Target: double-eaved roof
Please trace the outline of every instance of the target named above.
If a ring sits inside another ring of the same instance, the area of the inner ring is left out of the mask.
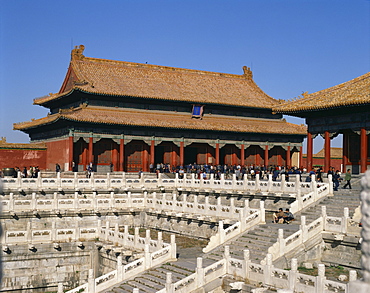
[[[270,109],[280,102],[269,96],[260,89],[252,79],[252,73],[249,68],[243,67],[244,74],[240,75],[186,69],[154,65],[110,60],[85,57],[82,53],[85,47],[81,46],[72,51],[71,63],[63,85],[59,93],[35,99],[34,104],[46,106],[50,102],[60,99],[75,90],[79,90],[88,93],[102,95],[136,97],[152,99],[208,104],[228,105]]]
[[[366,105],[370,105],[370,71],[368,73],[338,85],[310,94],[303,94],[303,97],[297,100],[278,105],[273,108],[273,112],[279,113],[295,115],[299,116],[307,112],[326,110],[342,107]]]
[[[219,115],[206,114],[200,119],[191,119],[191,113],[184,113],[176,112],[127,109],[84,105],[73,109],[62,110],[58,113],[36,120],[14,124],[14,129],[19,130],[27,130],[41,126],[55,123],[62,120],[95,124],[135,126],[144,127],[157,127],[171,129],[223,131],[245,133],[260,133],[290,135],[305,135],[307,132],[306,126],[289,123],[282,119],[263,119],[259,118],[235,117]]]

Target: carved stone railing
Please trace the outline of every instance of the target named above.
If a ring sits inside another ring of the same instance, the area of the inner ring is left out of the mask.
[[[293,195],[298,193],[305,194],[315,190],[317,185],[314,179],[311,183],[299,182],[299,175],[291,175],[289,183],[285,179],[285,175],[282,175],[281,181],[273,181],[271,173],[268,177],[268,180],[260,180],[258,173],[256,179],[251,182],[246,175],[243,180],[237,180],[234,173],[232,179],[225,179],[224,173],[219,180],[214,179],[214,174],[209,174],[209,179],[196,179],[194,174],[185,174],[185,178],[180,179],[177,173],[175,178],[165,178],[162,173],[158,173],[158,178],[142,175],[141,178],[127,178],[125,173],[118,173],[95,176],[93,172],[91,178],[79,177],[78,173],[74,173],[73,177],[64,177],[58,172],[54,178],[44,177],[41,175],[37,178],[22,178],[19,173],[18,178],[3,178],[4,188],[11,191],[42,190],[42,191],[55,190],[65,191],[72,190],[102,190],[125,189],[137,189],[154,190],[164,188],[176,188],[180,190],[193,189],[219,191],[219,190],[244,192],[242,191],[254,192],[284,194],[291,194]]]
[[[346,234],[347,232],[349,220],[349,212],[348,208],[344,208],[343,217],[331,217],[327,216],[326,212],[326,208],[324,205],[322,208],[322,216],[310,223],[306,225],[306,217],[304,216],[301,217],[301,223],[300,228],[298,231],[284,239],[283,229],[278,229],[278,237],[277,242],[272,245],[267,251],[272,255],[272,260],[275,260],[282,256],[288,252],[298,247],[303,243],[324,232],[329,232]],[[266,260],[265,258],[261,263],[265,262]]]
[[[328,280],[325,278],[325,267],[322,263],[318,265],[318,276],[311,276],[299,273],[297,265],[297,259],[291,259],[290,270],[279,269],[274,267],[272,263],[272,254],[266,255],[266,264],[259,264],[251,262],[249,250],[244,250],[244,258],[241,260],[230,257],[229,247],[225,246],[224,258],[204,268],[202,266],[202,258],[197,258],[197,267],[195,273],[179,281],[172,283],[171,273],[168,273],[165,288],[156,292],[158,293],[173,293],[171,292],[182,293],[191,292],[209,283],[226,275],[230,275],[253,283],[278,289],[288,289],[294,292],[310,293],[315,292],[338,292],[349,293],[349,284]],[[356,280],[357,276],[355,270],[351,270],[349,276],[350,281]]]

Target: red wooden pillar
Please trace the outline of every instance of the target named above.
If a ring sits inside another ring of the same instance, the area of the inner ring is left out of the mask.
[[[215,164],[218,165],[219,165],[220,161],[219,162],[220,154],[219,143],[216,143],[215,156]]]
[[[113,171],[117,171],[118,169],[117,163],[118,151],[116,147],[116,145],[113,149],[112,147],[112,157]]]
[[[88,151],[88,147],[87,149],[84,143],[84,149],[82,155],[83,172],[84,171],[86,170],[86,167],[88,163],[87,161]]]
[[[245,165],[245,155],[244,144],[242,144],[241,147],[241,154],[240,152],[241,164],[240,162],[241,166],[243,166]]]
[[[180,166],[184,166],[184,143],[182,140],[180,143]]]
[[[291,150],[290,146],[287,147],[286,156],[286,167],[289,168],[291,167]]]
[[[148,172],[149,158],[148,159],[149,155],[148,152],[147,145],[145,144],[142,151],[142,171],[144,172]]]
[[[235,151],[235,147],[232,148],[232,149],[231,164],[234,165],[237,163],[237,155]]]
[[[303,169],[303,148],[304,147],[300,146],[299,155],[299,163],[297,167],[300,168],[302,167]]]
[[[348,135],[347,133],[343,133],[343,147],[342,160],[343,168],[342,172],[346,172],[346,167],[348,163]]]
[[[257,147],[255,147],[255,164],[256,166],[260,166],[261,162],[261,158],[259,152],[257,152]]]
[[[69,137],[69,167],[72,172],[73,160],[73,137],[71,134]]]
[[[89,140],[89,160],[88,164],[92,163],[94,159],[93,152],[93,137],[90,137]]]
[[[277,156],[277,162],[278,166],[282,166],[282,158],[280,149],[278,149]]]
[[[151,140],[150,153],[150,164],[154,165],[153,166],[154,169],[155,157],[155,141],[153,140]]]
[[[313,138],[311,133],[309,131],[307,134],[307,157],[306,161],[307,171],[310,172],[312,170],[313,166]]]
[[[124,139],[120,139],[120,143],[119,158],[119,171],[124,171]]]
[[[269,151],[269,149],[268,145],[265,146],[264,155],[264,163],[267,169],[268,165]]]
[[[327,172],[329,169],[331,165],[330,156],[330,136],[328,131],[325,131],[324,134],[324,140],[325,138],[324,145],[324,152],[325,156],[324,161],[324,172]]]
[[[367,169],[367,159],[368,155],[367,148],[367,137],[366,130],[365,128],[361,128],[360,137],[360,145],[361,143],[360,150],[360,165],[361,173],[364,173]]]
[[[175,148],[177,146],[173,145],[172,147],[171,158],[171,170],[170,170],[171,172],[173,168],[176,167],[177,163],[176,165],[176,159],[177,155],[176,157],[177,154]]]

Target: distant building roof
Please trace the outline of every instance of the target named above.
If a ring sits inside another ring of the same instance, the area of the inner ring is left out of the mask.
[[[274,119],[265,119],[238,117],[234,117],[218,115],[206,114],[200,119],[194,119],[190,113],[145,110],[104,107],[82,105],[74,109],[60,110],[59,113],[53,114],[43,118],[31,121],[14,124],[14,130],[25,130],[48,124],[52,124],[59,120],[67,120],[77,122],[97,123],[102,124],[150,127],[158,127],[172,129],[185,129],[202,130],[223,131],[249,133],[266,133],[283,134],[306,135],[307,131],[306,126],[289,123],[284,120]]]
[[[1,137],[0,140],[0,149],[46,149],[46,144],[44,143],[9,143],[7,142],[5,137]]]
[[[100,59],[86,57],[82,54],[85,46],[81,46],[72,50],[72,57],[66,77],[59,93],[35,99],[34,104],[46,106],[47,103],[61,98],[76,90],[94,94],[116,96],[125,96],[196,103],[228,105],[270,109],[280,102],[269,96],[260,89],[252,79],[252,73],[249,68],[243,66],[244,74],[239,75],[186,69],[146,64]]]
[[[310,94],[303,94],[303,97],[297,100],[283,103],[274,107],[273,111],[277,113],[290,114],[295,114],[305,112],[323,110],[346,106],[370,104],[370,71],[368,73],[338,85]]]
[[[343,149],[338,147],[331,147],[330,150],[330,157],[333,158],[341,158],[343,155]],[[314,157],[320,157],[324,158],[325,156],[325,150],[323,147],[318,153],[314,154]]]

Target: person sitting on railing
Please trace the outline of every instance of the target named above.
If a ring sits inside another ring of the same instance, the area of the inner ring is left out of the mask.
[[[286,210],[284,214],[285,214],[284,217],[284,223],[285,223],[289,224],[293,219],[294,221],[294,217],[293,213],[290,212],[288,207],[287,209],[286,207]]]
[[[284,220],[285,214],[282,208],[281,209],[280,207],[278,212],[273,214],[273,220],[274,218],[273,222],[276,223],[284,223]]]

